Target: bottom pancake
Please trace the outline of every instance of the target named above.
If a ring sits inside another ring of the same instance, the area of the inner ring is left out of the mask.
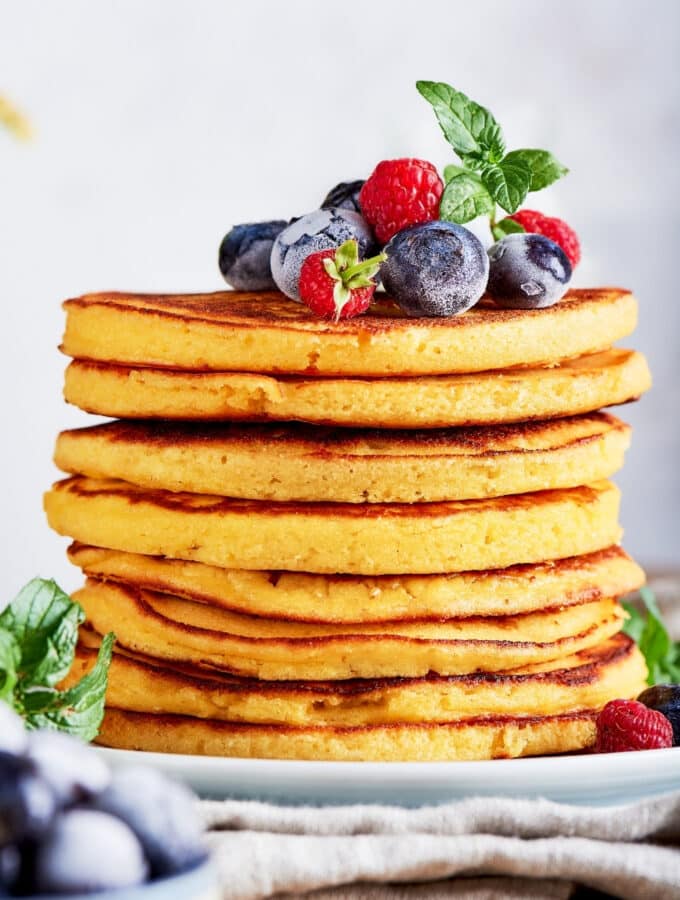
[[[621,633],[595,648],[546,664],[505,673],[442,677],[431,674],[420,678],[360,679],[337,682],[268,682],[209,673],[186,666],[171,666],[155,660],[116,651],[109,672],[107,703],[113,707],[143,713],[183,715],[224,721],[296,726],[359,726],[396,723],[450,722],[471,717],[560,715],[580,710],[597,710],[611,699],[634,697],[644,689],[647,672],[643,657],[632,640]],[[83,629],[76,659],[69,678],[69,684],[90,670],[95,660],[100,636]]]
[[[400,724],[353,727],[295,727],[233,723],[190,717],[129,712],[111,707],[107,709],[97,741],[101,745],[122,749],[169,753],[228,757],[340,761],[434,761],[481,760],[557,754],[584,750],[593,745],[596,736],[595,713],[590,711],[557,716],[533,717],[484,717],[440,724]]]

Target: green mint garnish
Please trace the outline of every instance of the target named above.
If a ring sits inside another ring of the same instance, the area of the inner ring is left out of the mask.
[[[373,280],[386,256],[382,253],[369,259],[359,262],[358,244],[356,240],[352,239],[346,241],[336,250],[334,258],[327,258],[323,260],[323,265],[326,272],[334,281],[333,297],[335,306],[337,322],[344,307],[350,300],[352,290],[363,287],[367,287],[373,284]]]
[[[22,715],[28,728],[49,727],[76,735],[87,742],[96,736],[104,714],[104,702],[114,639],[113,634],[104,636],[94,668],[76,684],[66,690],[59,690],[57,686],[69,673],[74,659],[79,627],[85,618],[83,610],[53,580],[35,579],[25,586],[13,602],[0,613],[0,698]]]
[[[661,683],[680,683],[680,643],[672,640],[664,623],[653,592],[645,587],[639,592],[647,613],[640,612],[633,604],[622,603],[629,617],[623,629],[625,633],[635,640],[646,661],[649,672],[648,681],[650,685]]]
[[[463,165],[448,165],[444,171],[445,189],[441,199],[440,214],[442,219],[462,225],[481,215],[488,215],[494,237],[523,230],[520,225],[515,230],[506,224],[499,232],[495,213],[497,204],[509,215],[517,212],[530,192],[541,190],[567,174],[568,170],[548,151],[536,149],[520,149],[505,153],[505,140],[500,126],[490,111],[470,99],[464,94],[442,82],[418,81],[415,87],[432,106],[444,134]]]

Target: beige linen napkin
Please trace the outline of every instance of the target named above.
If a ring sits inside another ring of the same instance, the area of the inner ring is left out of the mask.
[[[618,807],[576,807],[546,801],[499,798],[472,798],[435,807],[412,809],[380,806],[314,807],[284,807],[248,801],[201,801],[201,806],[225,895],[232,900],[258,900],[277,895],[350,900],[466,898],[482,900],[501,898],[568,898],[575,883],[629,900],[680,900],[680,792]]]

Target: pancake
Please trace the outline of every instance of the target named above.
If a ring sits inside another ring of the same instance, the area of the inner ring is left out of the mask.
[[[303,305],[292,302],[280,294],[226,292],[190,295],[90,294],[64,303],[67,319],[63,349],[67,355],[82,359],[195,370],[270,372],[327,375],[367,375],[444,374],[500,368],[522,364],[539,364],[601,350],[631,333],[636,325],[637,303],[630,293],[614,287],[595,290],[571,290],[561,302],[546,310],[502,310],[483,304],[456,317],[408,319],[389,300],[372,306],[371,314],[335,323],[316,318]]]
[[[474,499],[577,486],[611,476],[623,465],[623,457],[630,441],[630,427],[612,416],[597,413],[566,419],[517,425],[418,432],[342,431],[299,425],[201,425],[120,421],[62,432],[56,444],[55,462],[63,471],[98,478],[116,478],[147,488],[276,501],[392,502],[405,503]]]
[[[329,425],[408,429],[507,423],[567,416],[635,400],[650,387],[651,379],[645,358],[635,351],[612,349],[545,367],[521,368],[471,374],[410,378],[333,378],[272,376],[257,374],[218,372],[197,372],[129,367],[74,360],[66,370],[64,399],[88,412],[112,417],[206,421],[268,421],[297,420]]]
[[[472,616],[497,616],[530,612],[554,606],[562,606],[609,597],[622,596],[644,585],[644,572],[618,545],[592,554],[541,564],[516,566],[498,570],[443,575],[366,577],[225,569],[206,565],[74,544],[69,549],[69,559],[88,576],[149,589],[245,614],[295,621],[338,623],[368,623],[417,619],[421,621]]]
[[[174,669],[150,659],[115,652],[108,676],[107,703],[116,708],[143,713],[186,715],[225,721],[302,726],[354,726],[414,722],[444,722],[489,715],[520,716],[556,715],[586,709],[600,709],[611,699],[637,696],[645,687],[647,672],[643,657],[632,639],[620,634],[594,648],[549,664],[505,673],[443,677],[434,675],[417,678],[312,682],[270,682],[216,675],[189,668]],[[67,684],[73,683],[93,667],[99,640],[88,637],[80,644]]]
[[[596,736],[595,713],[590,711],[543,717],[482,717],[446,723],[398,724],[350,728],[328,727],[301,727],[231,723],[188,717],[128,712],[110,707],[106,711],[96,743],[120,749],[225,757],[351,761],[430,761],[477,760],[534,756],[580,751],[593,745]]]
[[[299,623],[244,616],[142,589],[91,580],[73,597],[83,608],[90,626],[101,635],[113,630],[121,647],[144,655],[269,680],[301,680],[397,677],[418,677],[434,671],[439,674],[465,674],[478,671],[502,671],[564,657],[599,644],[621,630],[624,613],[615,600],[605,599],[517,616],[453,619],[434,622],[385,623],[349,626]]]
[[[53,529],[78,541],[112,549],[190,560],[228,568],[373,575],[390,574],[432,574],[505,567],[520,563],[538,562],[597,551],[618,542],[621,532],[617,522],[620,491],[610,482],[598,482],[590,486],[491,499],[427,504],[329,504],[273,503],[148,490],[118,481],[75,477],[59,482],[44,496],[48,520]]]

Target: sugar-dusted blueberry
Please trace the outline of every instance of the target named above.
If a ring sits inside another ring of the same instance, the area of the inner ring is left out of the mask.
[[[114,772],[111,784],[95,801],[96,808],[119,818],[131,828],[142,845],[155,876],[164,876],[189,868],[202,860],[206,853],[202,837],[202,828],[196,810],[195,796],[184,786],[168,779],[157,771],[140,767],[130,767]]]
[[[0,752],[20,755],[24,753],[27,745],[27,735],[25,731],[21,717],[8,706],[4,702],[0,701]]]
[[[348,182],[341,182],[331,189],[324,200],[321,205],[321,209],[336,208],[346,209],[361,213],[361,209],[359,203],[359,194],[365,182],[364,180],[356,180]]]
[[[637,699],[646,706],[663,714],[670,722],[673,729],[673,746],[680,746],[680,684],[657,684],[643,691]]]
[[[572,267],[564,251],[553,241],[541,235],[528,233],[512,233],[501,239],[489,249],[490,267],[487,291],[497,305],[506,308],[532,309],[549,307],[557,302],[565,293],[572,275]]]
[[[140,843],[130,828],[123,822],[111,815],[90,809],[73,809],[59,816],[49,834],[36,850],[34,862],[35,887],[38,892],[53,893],[82,893],[136,886],[144,882],[148,873],[148,866]]]
[[[473,306],[482,296],[486,287],[489,268],[489,260],[482,244],[472,232],[459,225],[443,221],[434,221],[408,228],[396,234],[384,248],[387,258],[380,270],[384,288],[408,315],[429,317],[452,316],[463,312]]]
[[[27,757],[33,765],[38,775],[50,786],[60,805],[65,806],[87,800],[104,789],[109,784],[111,776],[107,765],[90,747],[76,738],[63,733],[49,730],[40,730],[32,733],[29,738]]]
[[[270,261],[272,248],[275,239],[288,224],[285,220],[273,220],[264,222],[240,224],[233,227],[223,238],[219,251],[219,264],[220,270],[227,283],[237,290],[275,290],[276,286],[272,277]]]
[[[57,810],[57,799],[47,783],[40,778],[29,761],[11,754],[0,753],[0,845],[41,837],[50,827]]]
[[[279,289],[292,299],[300,300],[298,290],[300,270],[304,261],[311,253],[339,246],[348,240],[355,239],[358,243],[360,257],[370,256],[374,243],[373,235],[368,225],[361,215],[351,210],[334,207],[329,209],[318,210],[303,216],[295,221],[279,234],[274,243],[271,256],[271,269],[274,280]]]

